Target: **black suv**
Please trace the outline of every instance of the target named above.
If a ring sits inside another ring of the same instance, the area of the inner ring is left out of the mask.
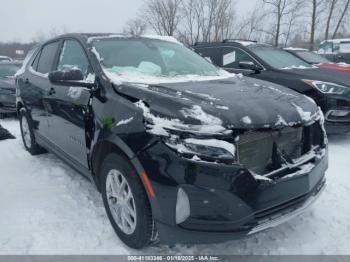
[[[224,40],[223,42],[211,43],[199,43],[194,46],[195,51],[210,60],[215,64],[230,72],[239,73],[285,86],[313,98],[322,109],[325,115],[326,121],[326,128],[329,133],[343,133],[350,132],[350,76],[349,74],[326,69],[313,66],[286,51],[267,45],[258,43],[253,41],[235,40]]]
[[[24,146],[32,154],[41,153],[45,149],[54,153],[77,170],[91,179],[101,191],[107,214],[116,233],[129,247],[142,248],[158,238],[165,243],[195,243],[216,242],[252,234],[279,224],[299,214],[315,200],[325,186],[325,172],[328,166],[327,141],[323,127],[323,114],[314,103],[304,96],[280,86],[253,79],[236,76],[216,67],[189,49],[167,38],[153,37],[132,37],[121,35],[97,34],[70,34],[53,39],[43,44],[29,57],[17,79],[18,90],[17,105]]]

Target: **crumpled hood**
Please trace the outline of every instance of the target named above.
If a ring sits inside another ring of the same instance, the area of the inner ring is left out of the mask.
[[[15,79],[13,78],[0,78],[0,88],[13,89],[17,88],[15,86]]]
[[[224,127],[230,129],[234,128],[241,129],[279,128],[281,127],[307,123],[313,120],[318,114],[318,107],[310,98],[278,85],[263,81],[251,78],[237,76],[223,80],[196,82],[175,83],[147,86],[149,85],[121,85],[115,87],[117,92],[131,98],[140,100],[144,102],[150,107],[150,111],[153,115],[162,117],[168,119],[174,119],[187,124],[209,124],[217,125],[219,119]]]

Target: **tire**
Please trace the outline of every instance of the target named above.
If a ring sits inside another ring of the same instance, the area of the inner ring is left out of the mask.
[[[28,113],[23,109],[19,111],[19,117],[21,134],[23,143],[26,150],[32,155],[36,155],[41,154],[45,152],[45,150],[37,144],[35,138],[33,130],[33,126],[32,122],[29,117]]]
[[[100,173],[101,177],[101,189],[104,205],[109,219],[113,228],[120,239],[128,246],[134,249],[140,249],[151,244],[152,241],[155,234],[154,224],[150,204],[144,187],[137,173],[126,158],[114,153],[112,153],[106,157],[102,164]],[[125,179],[124,187],[120,186],[124,180]],[[115,185],[113,191],[111,186],[111,184]],[[117,189],[121,189],[119,195]],[[128,220],[123,217],[127,216]],[[119,180],[119,184],[115,182]]]

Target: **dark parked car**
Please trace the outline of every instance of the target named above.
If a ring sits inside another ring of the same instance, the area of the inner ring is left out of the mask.
[[[301,59],[311,65],[315,65],[318,67],[326,69],[334,70],[346,73],[350,73],[350,64],[342,63],[334,63],[322,56],[311,51],[305,49],[291,48],[286,48],[283,50],[285,50]]]
[[[16,89],[15,80],[14,76],[19,69],[20,69],[20,64],[12,62],[0,62],[0,119],[8,114],[12,114],[16,113],[16,95],[15,97]]]
[[[116,233],[129,247],[142,248],[158,238],[165,243],[202,243],[217,242],[249,235],[277,225],[303,212],[320,194],[325,185],[325,172],[328,166],[327,141],[323,127],[323,114],[314,103],[304,96],[280,86],[249,78],[240,78],[216,67],[189,49],[166,38],[152,37],[130,37],[122,35],[94,34],[70,34],[53,39],[40,46],[26,61],[25,70],[17,76],[18,91],[17,104],[24,146],[32,154],[42,153],[44,148],[52,152],[93,181],[101,192],[107,214]]]
[[[270,46],[251,41],[227,40],[217,43],[199,43],[194,46],[195,51],[210,60],[215,64],[225,69],[230,72],[241,73],[259,79],[268,81],[285,86],[313,98],[322,109],[326,118],[326,128],[329,133],[341,133],[350,132],[350,75],[345,73],[333,71],[312,66],[295,56],[286,51]]]

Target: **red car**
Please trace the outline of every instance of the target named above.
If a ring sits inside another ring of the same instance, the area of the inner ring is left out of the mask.
[[[344,63],[333,63],[326,58],[320,55],[305,49],[293,48],[286,48],[285,50],[291,53],[306,62],[310,64],[315,65],[319,67],[328,69],[335,70],[347,73],[350,73],[350,64]]]

